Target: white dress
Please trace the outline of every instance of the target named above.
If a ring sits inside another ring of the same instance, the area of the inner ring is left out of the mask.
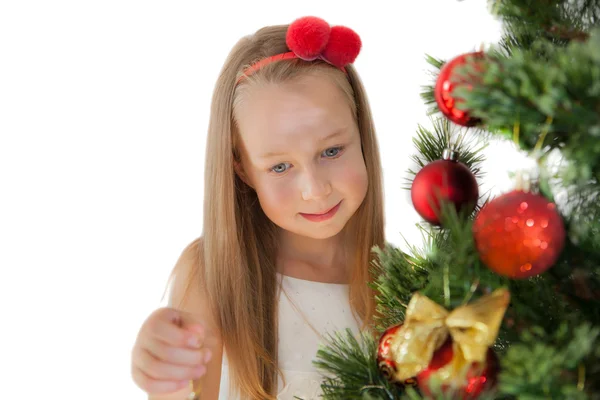
[[[279,297],[279,365],[285,376],[285,386],[279,378],[277,399],[282,400],[295,400],[299,398],[305,400],[319,399],[322,393],[320,386],[323,379],[322,371],[316,369],[312,363],[323,340],[309,325],[327,338],[326,332],[332,333],[345,331],[348,327],[357,335],[360,327],[352,314],[349,303],[348,284],[333,284],[309,281],[278,274],[282,284],[282,291]],[[234,400],[229,391],[229,379],[227,359],[224,351],[222,367],[219,400]]]

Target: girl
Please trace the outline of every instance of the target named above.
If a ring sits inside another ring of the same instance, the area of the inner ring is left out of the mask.
[[[366,93],[352,64],[361,47],[359,36],[347,27],[331,27],[320,18],[304,17],[290,25],[266,27],[239,41],[226,60],[214,90],[206,152],[203,235],[187,245],[173,270],[169,307],[155,311],[141,327],[132,352],[132,374],[135,382],[154,399],[185,400],[189,393],[189,379],[200,383],[202,400],[221,399],[314,399],[319,395],[322,377],[312,364],[324,334],[351,328],[356,332],[369,327],[374,313],[374,294],[368,285],[373,246],[384,247],[383,196],[379,150]],[[203,323],[181,326],[183,312],[200,318]]]

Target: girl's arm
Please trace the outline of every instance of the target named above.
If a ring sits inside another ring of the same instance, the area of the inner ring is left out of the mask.
[[[221,374],[222,354],[222,341],[208,307],[208,303],[200,288],[200,282],[188,281],[197,275],[192,272],[192,268],[199,267],[201,271],[203,266],[194,266],[194,263],[199,262],[197,246],[202,245],[202,240],[197,240],[184,249],[174,268],[174,274],[169,301],[169,306],[198,317],[204,322],[205,332],[211,333],[206,339],[206,344],[212,352],[212,357],[207,364],[207,373],[199,379],[201,386],[200,400],[218,400]],[[166,395],[157,395],[149,396],[149,400],[187,400],[190,393],[190,389],[185,389]]]

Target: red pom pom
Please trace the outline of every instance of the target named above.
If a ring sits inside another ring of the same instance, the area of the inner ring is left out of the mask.
[[[361,49],[362,44],[359,35],[349,28],[342,26],[335,26],[331,28],[329,39],[323,52],[323,57],[332,64],[340,68],[355,61]]]
[[[327,22],[321,18],[308,16],[295,20],[289,27],[286,36],[286,43],[289,49],[295,53],[300,58],[307,61],[311,61],[319,57],[327,44],[330,37],[331,28]]]

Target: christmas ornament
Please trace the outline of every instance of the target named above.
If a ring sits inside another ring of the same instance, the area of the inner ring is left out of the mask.
[[[471,88],[473,83],[468,80],[474,80],[474,77],[466,77],[455,74],[455,68],[464,66],[466,64],[483,58],[484,52],[474,52],[461,55],[444,64],[439,73],[434,90],[434,96],[439,109],[450,121],[462,126],[471,127],[481,123],[479,119],[471,117],[467,111],[456,108],[456,106],[462,102],[462,99],[455,97],[452,93],[455,88],[461,86]]]
[[[497,364],[487,363],[490,357],[489,348],[494,342],[511,296],[507,289],[498,289],[471,303],[461,306],[449,312],[441,306],[417,292],[413,296],[407,307],[404,324],[386,330],[380,341],[379,358],[385,362],[384,369],[392,382],[401,383],[416,376],[419,389],[423,384],[423,390],[429,390],[430,379],[434,378],[440,382],[443,390],[448,391],[460,392],[465,395],[475,395],[491,388],[497,373]]]
[[[453,340],[447,339],[445,343],[433,355],[433,357],[427,368],[418,374],[417,379],[419,388],[422,394],[426,396],[433,396],[437,389],[446,395],[451,394],[452,398],[465,399],[475,399],[485,390],[492,389],[496,384],[499,371],[499,362],[497,357],[491,349],[487,349],[485,363],[476,362],[466,365],[466,371],[464,380],[445,381],[444,377],[448,375],[448,370],[452,370],[456,368],[452,363],[457,363],[465,365],[464,359],[458,357],[454,355],[453,346]],[[440,382],[444,382],[438,388],[434,386]]]
[[[397,372],[396,362],[391,357],[390,345],[395,337],[396,333],[403,324],[399,324],[386,329],[380,338],[378,348],[377,361],[379,368],[384,376],[385,377],[392,382],[396,383],[400,383],[400,382],[394,382],[394,377]],[[416,378],[412,377],[402,381],[401,384],[405,386],[416,386]]]
[[[482,262],[489,268],[498,274],[515,279],[523,279],[543,273],[555,263],[563,248],[566,235],[563,221],[554,204],[541,195],[519,190],[516,190],[498,197],[486,204],[476,217],[473,226],[474,240]]]
[[[479,195],[479,188],[475,177],[468,167],[458,161],[458,153],[447,148],[443,154],[443,159],[432,162],[426,165],[416,174],[411,187],[411,199],[415,209],[423,219],[434,225],[440,225],[440,202],[450,202],[458,212],[472,212],[476,206]]]

